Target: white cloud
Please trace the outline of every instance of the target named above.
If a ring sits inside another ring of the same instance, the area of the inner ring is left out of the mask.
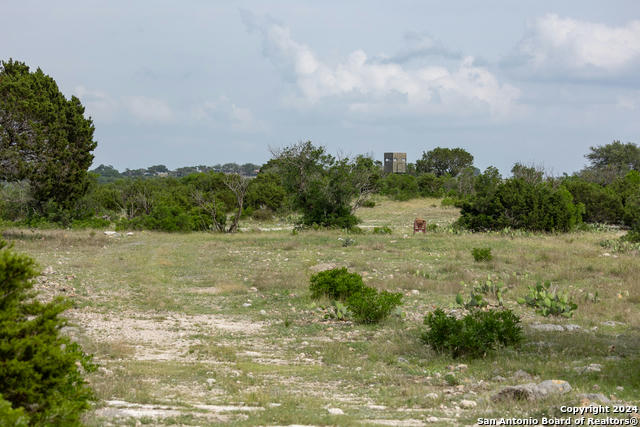
[[[600,77],[607,74],[616,74],[637,67],[640,62],[640,21],[636,20],[619,27],[567,18],[562,18],[554,14],[549,14],[536,20],[525,36],[516,47],[515,51],[506,62],[533,68],[533,71],[562,71],[585,77]]]
[[[104,121],[110,121],[113,119],[118,107],[118,102],[105,92],[98,90],[91,90],[81,85],[74,87],[73,94],[80,99],[85,108],[86,113],[95,120]]]
[[[148,122],[168,122],[173,120],[174,114],[172,110],[166,101],[162,99],[146,97],[144,96],[131,96],[123,98],[124,105],[130,114],[141,121]]]
[[[250,109],[233,104],[226,96],[221,96],[215,101],[207,101],[195,107],[193,111],[193,116],[196,120],[211,122],[219,126],[229,125],[232,130],[237,132],[254,133],[266,132],[270,128],[264,120],[257,119]]]
[[[355,50],[341,63],[330,65],[318,59],[311,48],[294,40],[291,36],[289,29],[275,23],[257,24],[254,16],[244,17],[250,31],[256,29],[263,35],[264,52],[280,69],[293,79],[302,97],[312,104],[326,98],[346,97],[352,112],[355,106],[360,111],[369,103],[379,105],[383,99],[400,95],[405,99],[405,104],[417,111],[458,114],[459,109],[487,111],[494,115],[504,115],[510,112],[519,95],[519,90],[508,84],[501,84],[489,70],[475,65],[472,57],[463,58],[452,71],[444,66],[428,66],[413,68],[398,63],[371,61],[363,50]]]
[[[617,104],[616,102],[617,107],[624,110],[634,111],[640,109],[640,91],[632,91],[626,94],[620,95],[617,98]]]

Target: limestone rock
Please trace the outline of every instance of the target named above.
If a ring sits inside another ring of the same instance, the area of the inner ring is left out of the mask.
[[[492,397],[493,401],[502,400],[524,400],[533,401],[557,394],[562,394],[570,392],[572,389],[569,383],[563,380],[547,380],[538,384],[532,383],[525,384],[514,386],[505,387]]]

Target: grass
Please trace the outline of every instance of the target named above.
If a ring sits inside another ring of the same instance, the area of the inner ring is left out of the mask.
[[[63,285],[75,304],[68,317],[77,325],[68,331],[94,355],[102,368],[90,377],[100,402],[85,418],[88,425],[151,423],[156,424],[215,425],[221,423],[240,425],[359,425],[376,420],[424,420],[436,415],[445,424],[475,422],[476,417],[538,416],[562,405],[578,403],[578,393],[599,392],[635,404],[640,388],[640,265],[637,252],[608,255],[598,242],[618,237],[617,231],[593,231],[564,234],[498,233],[454,233],[447,227],[458,215],[456,208],[442,207],[436,198],[397,202],[378,198],[376,207],[359,211],[365,234],[351,235],[356,244],[343,248],[345,233],[337,230],[307,231],[293,235],[290,230],[258,231],[288,226],[274,221],[240,224],[249,231],[231,235],[136,232],[133,236],[106,237],[101,232],[54,230],[3,230],[3,235],[17,250],[34,256],[42,268],[51,266],[54,271],[41,286],[46,293]],[[435,353],[420,341],[423,317],[436,306],[453,307],[455,294],[489,277],[510,287],[505,296],[506,305],[524,318],[525,342],[518,350],[503,350],[476,360],[454,360]],[[378,326],[324,320],[322,312],[312,305],[308,289],[312,265],[331,262],[363,275],[366,285],[403,293],[405,318],[392,318]],[[550,280],[572,296],[579,306],[572,320],[544,319],[513,301],[539,280]],[[506,384],[517,384],[512,374],[521,368],[540,380],[565,379],[575,390],[561,397],[539,402],[491,403],[490,396]],[[106,401],[121,400],[150,409],[169,406],[180,412],[163,414],[141,411],[136,418],[126,417]],[[572,332],[542,332],[529,327],[535,323],[578,324],[582,329]],[[474,247],[492,247],[493,261],[477,264],[469,254]],[[416,216],[438,225],[435,231],[412,235],[412,223]],[[477,401],[476,409],[455,409],[462,398]],[[602,365],[601,372],[581,373],[580,368],[595,363]],[[388,225],[392,234],[372,234],[373,227]],[[201,409],[195,405],[230,405],[232,409]],[[453,370],[457,385],[449,384],[444,378]],[[342,408],[344,415],[331,415],[327,408]],[[598,291],[598,301],[585,297]],[[493,381],[497,375],[507,378],[506,382]],[[242,410],[243,406],[257,407],[261,410]],[[463,362],[467,369],[454,369]]]

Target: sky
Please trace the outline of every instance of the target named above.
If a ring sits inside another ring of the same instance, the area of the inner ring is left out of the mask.
[[[67,98],[75,94],[81,100],[97,129],[94,165],[105,164],[124,170],[163,164],[172,169],[183,166],[225,163],[264,163],[271,157],[270,149],[310,140],[335,155],[369,154],[381,161],[385,152],[406,152],[410,163],[435,147],[461,147],[472,153],[480,170],[495,165],[506,176],[515,162],[544,167],[549,174],[573,173],[585,166],[589,147],[619,141],[640,143],[640,2],[636,0],[589,1],[502,0],[466,1],[287,0],[257,1],[56,1],[2,0],[0,19],[0,59],[22,61],[54,78]]]

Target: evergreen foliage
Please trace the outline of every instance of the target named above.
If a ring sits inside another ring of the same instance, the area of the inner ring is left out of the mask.
[[[72,203],[85,193],[88,185],[87,170],[93,160],[92,151],[97,147],[93,138],[94,128],[92,120],[84,117],[85,109],[75,95],[68,101],[60,91],[55,81],[40,70],[31,73],[27,64],[16,61],[1,62],[0,71],[0,180],[9,181],[29,180],[36,209],[41,211],[48,202],[52,201],[63,208],[70,208]]]
[[[377,323],[386,318],[398,306],[402,303],[402,293],[381,292],[365,285],[360,275],[356,273],[349,273],[346,268],[341,268],[323,271],[313,275],[310,280],[311,298],[327,297],[336,300],[346,302],[346,307],[356,320],[361,323]]]
[[[434,312],[430,313],[425,317],[424,322],[429,328],[422,336],[422,340],[433,347],[437,352],[450,352],[453,357],[468,356],[473,358],[482,357],[487,353],[501,346],[510,346],[519,344],[522,340],[522,331],[519,318],[509,310],[492,310],[484,311],[476,310],[460,319],[456,319],[453,315],[447,315],[443,310],[438,308]]]
[[[475,231],[492,230],[498,230],[506,228],[523,229],[534,231],[554,231],[565,232],[572,229],[581,222],[584,209],[582,204],[574,205],[572,194],[563,187],[554,188],[550,183],[531,184],[521,179],[512,178],[496,185],[495,190],[492,188],[487,191],[479,192],[462,203],[461,216],[458,223],[464,227]]]
[[[454,148],[454,149],[438,147],[430,151],[423,153],[422,158],[416,161],[416,171],[418,174],[425,173],[432,173],[438,176],[448,175],[455,176],[464,169],[472,166],[474,159],[472,155],[462,148]]]
[[[68,323],[59,315],[71,305],[60,298],[45,304],[34,298],[32,279],[36,276],[33,260],[26,256],[14,253],[4,242],[0,242],[0,396],[0,414],[3,418],[3,425],[21,425],[25,416],[31,425],[80,425],[80,413],[87,409],[94,396],[83,377],[84,373],[95,369],[90,356],[85,355],[77,343],[60,334],[60,329]]]

